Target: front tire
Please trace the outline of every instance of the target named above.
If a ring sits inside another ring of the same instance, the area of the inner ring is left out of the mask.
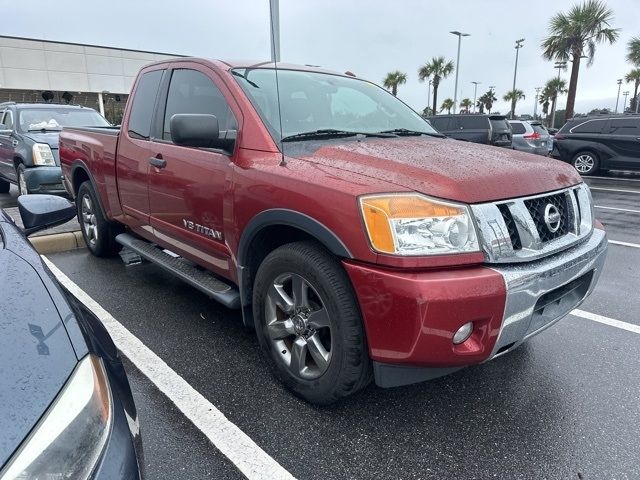
[[[122,247],[114,240],[117,233],[116,228],[105,219],[100,208],[97,195],[89,181],[86,181],[80,185],[76,199],[77,216],[81,227],[82,233],[86,246],[93,255],[100,257],[105,257],[113,255],[119,251]]]
[[[253,310],[257,334],[262,348],[275,376],[295,394],[312,403],[320,405],[328,405],[365,387],[371,381],[371,366],[359,308],[349,280],[338,260],[315,243],[306,241],[288,244],[278,248],[268,255],[258,269],[253,292]]]
[[[586,176],[594,175],[598,171],[599,167],[599,160],[597,156],[593,153],[588,151],[578,152],[572,159],[572,164],[574,167],[581,175]]]
[[[16,169],[16,173],[18,186],[19,195],[26,195],[30,194],[26,181],[24,173],[25,173],[25,167],[23,164],[19,164]]]

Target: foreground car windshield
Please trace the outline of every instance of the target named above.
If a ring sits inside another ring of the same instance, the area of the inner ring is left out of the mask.
[[[30,108],[18,112],[18,121],[19,129],[23,132],[41,130],[60,130],[64,127],[96,127],[109,126],[109,123],[99,114],[96,111],[88,109],[52,108]]]
[[[329,129],[350,132],[375,133],[393,130],[402,130],[438,135],[436,131],[420,116],[385,90],[369,82],[353,78],[336,75],[313,72],[290,70],[278,70],[279,91],[281,103],[280,110],[282,117],[282,134],[280,134],[275,71],[271,69],[236,69],[231,72],[250,99],[274,137],[279,139],[303,133]]]

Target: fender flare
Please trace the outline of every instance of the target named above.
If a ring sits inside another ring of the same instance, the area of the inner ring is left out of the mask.
[[[245,264],[251,242],[262,229],[271,226],[282,225],[297,228],[312,236],[322,244],[332,253],[337,256],[345,258],[353,258],[353,256],[340,238],[325,225],[311,217],[303,213],[288,209],[271,209],[262,212],[253,217],[245,227],[239,243],[237,259],[240,266],[246,265]]]
[[[82,160],[75,160],[72,164],[70,169],[71,173],[71,183],[70,187],[74,190],[73,195],[74,199],[77,198],[77,192],[74,187],[73,183],[73,179],[75,174],[78,170],[82,170],[88,177],[96,196],[98,205],[101,211],[103,218],[109,221],[102,203],[98,189],[96,183],[90,170]]]

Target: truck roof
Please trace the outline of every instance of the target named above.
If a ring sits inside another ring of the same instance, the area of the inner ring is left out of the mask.
[[[195,57],[177,57],[172,59],[168,59],[152,63],[149,65],[162,65],[171,63],[192,62],[203,63],[218,69],[226,71],[238,68],[267,69],[274,69],[274,62],[270,61],[246,60],[224,60]],[[343,76],[349,76],[353,77],[356,75],[349,73],[343,73],[327,69],[314,65],[304,65],[278,62],[277,67],[282,70],[293,70],[315,72]]]

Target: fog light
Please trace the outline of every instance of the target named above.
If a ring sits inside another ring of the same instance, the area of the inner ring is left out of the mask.
[[[453,343],[457,345],[462,343],[466,341],[470,336],[473,330],[473,322],[468,322],[459,328],[456,332],[453,337]]]

